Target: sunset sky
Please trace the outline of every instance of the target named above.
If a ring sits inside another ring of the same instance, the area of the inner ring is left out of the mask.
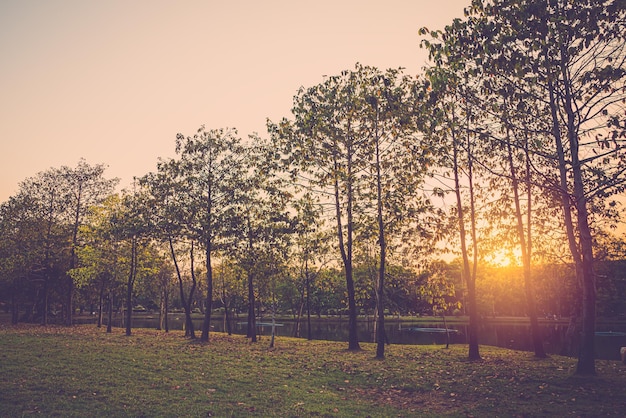
[[[102,163],[108,165],[106,177],[120,177],[122,186],[128,186],[134,178],[155,170],[157,158],[174,156],[174,139],[178,132],[191,136],[202,123],[209,129],[235,127],[243,138],[253,132],[265,135],[265,120],[289,117],[293,97],[299,87],[322,83],[324,75],[335,75],[359,62],[383,69],[405,67],[408,74],[420,73],[427,60],[426,52],[419,48],[419,27],[442,28],[462,13],[471,0],[318,0],[314,1],[278,0],[221,1],[109,0],[1,0],[0,5],[0,173],[0,203],[17,192],[20,181],[50,167],[75,166],[82,156],[91,164]]]

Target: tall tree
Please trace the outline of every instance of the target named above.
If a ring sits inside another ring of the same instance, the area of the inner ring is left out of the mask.
[[[79,244],[78,238],[80,226],[82,225],[85,216],[91,207],[95,206],[102,202],[113,190],[118,181],[117,179],[104,179],[105,164],[89,165],[85,160],[81,160],[75,168],[63,166],[60,170],[60,174],[64,179],[66,185],[65,196],[68,200],[68,206],[71,229],[71,241],[69,265],[70,270],[77,267],[76,249]],[[68,275],[66,292],[67,298],[66,325],[72,325],[73,311],[74,282],[72,277]]]
[[[280,155],[271,143],[257,136],[252,136],[242,155],[246,172],[240,175],[235,193],[229,225],[227,253],[232,259],[236,260],[245,272],[247,281],[248,309],[247,335],[253,342],[257,342],[255,309],[257,305],[255,283],[262,279],[265,272],[268,279],[276,266],[282,264],[286,256],[289,240],[293,227],[293,220],[287,209],[291,198],[291,193],[284,188],[284,180],[277,175],[277,162]]]
[[[589,0],[574,2],[563,0],[522,1],[498,0],[486,2],[473,1],[470,18],[473,26],[461,42],[469,41],[471,54],[480,57],[486,68],[504,74],[516,88],[524,87],[529,80],[541,87],[540,95],[534,100],[543,100],[548,110],[546,119],[553,143],[545,143],[542,155],[554,162],[556,183],[549,186],[558,188],[561,198],[562,211],[571,254],[582,286],[582,334],[577,374],[594,374],[595,290],[593,235],[593,218],[603,213],[590,213],[590,207],[602,207],[599,201],[624,190],[626,134],[623,124],[626,71],[626,49],[624,38],[626,31],[626,9],[621,1],[600,2]]]
[[[242,164],[242,149],[236,130],[206,130],[203,125],[191,138],[178,133],[176,141],[176,151],[180,156],[180,175],[185,178],[190,197],[189,204],[193,205],[193,211],[197,213],[196,225],[189,225],[192,232],[204,248],[207,291],[205,305],[205,314],[200,341],[208,341],[212,311],[213,291],[213,261],[214,254],[224,240],[224,227],[228,222],[226,217],[230,215],[238,180],[242,178],[244,168]]]
[[[92,209],[81,228],[82,244],[76,251],[79,267],[73,269],[68,272],[73,279],[78,289],[94,286],[98,292],[98,328],[102,325],[105,306],[105,300],[109,300],[121,285],[120,280],[124,274],[123,266],[120,262],[123,245],[114,232],[113,220],[120,209],[121,201],[120,196],[116,194],[111,196],[99,206]]]
[[[376,286],[377,308],[377,358],[384,358],[384,348],[386,340],[384,323],[385,301],[385,285],[388,258],[399,243],[400,232],[407,225],[418,226],[412,230],[415,234],[424,229],[419,222],[419,215],[432,207],[423,190],[424,180],[432,161],[432,147],[418,132],[417,126],[421,121],[419,111],[423,106],[426,96],[425,84],[403,75],[401,70],[389,70],[382,72],[374,68],[357,66],[356,72],[361,80],[356,90],[360,100],[355,102],[355,107],[362,106],[357,113],[358,129],[368,141],[368,153],[360,158],[369,159],[369,164],[364,171],[365,186],[360,189],[357,204],[359,215],[366,227],[373,226],[378,249]]]
[[[367,165],[367,137],[364,130],[359,131],[359,121],[357,113],[363,109],[364,97],[358,95],[359,85],[362,81],[357,67],[357,71],[343,71],[340,75],[329,77],[321,84],[307,89],[301,88],[295,98],[292,110],[294,117],[293,123],[285,120],[273,129],[284,139],[284,152],[290,156],[292,173],[296,179],[307,183],[310,190],[317,194],[327,202],[332,202],[338,248],[344,268],[348,300],[349,322],[348,350],[360,350],[357,328],[357,312],[353,269],[353,253],[355,221],[354,212],[361,174]]]
[[[144,207],[150,208],[148,222],[152,237],[165,245],[170,256],[176,273],[180,297],[185,314],[185,335],[195,340],[195,332],[193,322],[191,318],[193,297],[197,287],[195,272],[195,236],[191,231],[197,220],[192,198],[185,178],[182,174],[179,160],[159,161],[156,173],[149,173],[140,179],[140,184],[149,190],[149,198]],[[189,275],[184,273],[185,259],[188,263]],[[186,287],[186,277],[190,278],[191,283]]]
[[[30,246],[39,245],[41,249],[38,253],[38,259],[32,260],[35,264],[29,267],[31,273],[35,271],[43,283],[42,290],[42,303],[39,304],[42,318],[42,324],[46,325],[48,321],[48,306],[50,285],[62,277],[58,277],[67,266],[67,241],[68,227],[67,218],[68,202],[64,179],[59,169],[51,168],[23,181],[20,186],[20,200],[24,199],[30,202],[29,207],[24,208],[34,217],[42,221],[42,227],[35,236],[30,237]]]
[[[38,256],[31,260],[34,264],[29,267],[30,274],[43,284],[41,291],[42,298],[39,309],[44,325],[47,321],[49,292],[51,281],[58,279],[65,283],[53,287],[64,293],[65,324],[71,324],[73,311],[74,280],[66,273],[76,267],[76,250],[79,244],[78,238],[81,224],[89,210],[97,205],[110,194],[117,180],[108,180],[103,177],[105,167],[101,165],[91,166],[82,159],[76,168],[63,167],[49,169],[21,182],[18,200],[30,202],[28,207],[24,207],[31,216],[38,218],[42,226],[33,237],[38,241]],[[30,245],[36,244],[31,240]]]
[[[307,322],[307,339],[312,340],[311,311],[312,285],[321,268],[327,263],[330,251],[329,240],[332,236],[327,231],[323,229],[324,221],[321,216],[323,212],[318,201],[314,200],[310,193],[306,193],[293,204],[297,213],[295,229],[295,244],[293,254],[297,261],[296,270],[296,276],[301,277],[300,304],[298,311],[294,336],[298,337],[303,309],[306,308]]]
[[[443,146],[439,151],[439,164],[443,171],[452,171],[451,189],[454,194],[455,202],[454,214],[457,224],[460,244],[464,279],[467,287],[467,307],[469,311],[469,351],[468,356],[471,361],[480,359],[478,331],[479,318],[476,288],[477,271],[479,259],[477,224],[475,163],[477,151],[476,130],[478,119],[471,102],[472,86],[467,83],[468,79],[465,67],[453,59],[448,62],[447,49],[438,44],[430,47],[430,53],[437,65],[426,71],[432,86],[429,102],[435,110],[432,124],[426,127],[426,132],[432,135],[432,140],[442,142]],[[468,245],[468,226],[470,246]]]
[[[42,231],[46,231],[40,224],[41,218],[38,212],[32,209],[39,203],[26,194],[20,193],[0,205],[0,233],[2,237],[0,241],[0,284],[10,297],[11,315],[11,324],[17,324],[19,320],[19,314],[22,303],[26,302],[32,295],[32,290],[28,279],[32,271],[46,259],[40,252],[45,243],[40,240]],[[44,302],[48,298],[44,290]],[[48,307],[45,302],[43,307],[46,311]],[[44,279],[50,279],[47,274]],[[50,256],[47,261],[51,261]],[[49,269],[45,273],[49,273]]]

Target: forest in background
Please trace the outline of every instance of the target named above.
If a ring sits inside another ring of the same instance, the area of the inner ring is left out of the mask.
[[[469,359],[480,359],[478,323],[486,315],[528,315],[538,357],[544,356],[536,319],[547,314],[571,317],[571,333],[582,335],[577,373],[594,374],[593,339],[597,315],[622,316],[624,239],[614,233],[621,221],[626,161],[626,55],[624,38],[626,12],[621,1],[474,1],[465,15],[440,31],[421,29],[422,46],[430,51],[431,65],[418,75],[405,75],[402,69],[381,70],[360,64],[295,93],[291,116],[267,123],[267,134],[241,138],[235,129],[208,129],[203,126],[191,135],[178,134],[175,141],[176,158],[159,160],[155,171],[136,179],[132,189],[116,192],[117,179],[106,179],[104,166],[80,161],[76,167],[52,168],[23,181],[18,192],[0,206],[0,297],[17,321],[24,312],[28,319],[49,323],[51,315],[60,315],[69,326],[78,307],[125,307],[129,334],[133,307],[140,303],[185,309],[188,335],[195,337],[191,314],[196,307],[205,314],[200,339],[208,342],[213,308],[246,309],[249,337],[254,341],[258,308],[294,313],[346,310],[350,331],[348,349],[359,350],[356,322],[359,313],[374,313],[378,323],[377,357],[384,358],[384,318],[393,313],[457,312],[469,315]]]

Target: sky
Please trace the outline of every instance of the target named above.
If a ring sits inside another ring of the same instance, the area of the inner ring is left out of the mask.
[[[383,69],[405,67],[405,74],[418,74],[427,63],[427,52],[420,48],[419,28],[440,29],[460,16],[472,0],[301,0],[101,0],[0,0],[0,203],[17,193],[21,181],[51,167],[76,166],[82,157],[90,164],[106,164],[105,178],[119,177],[122,187],[128,187],[134,178],[156,170],[157,159],[174,157],[175,134],[193,135],[202,124],[208,129],[236,128],[241,138],[256,132],[264,137],[266,118],[275,121],[290,115],[294,95],[301,86],[308,87],[322,83],[325,75],[336,75],[358,63]]]

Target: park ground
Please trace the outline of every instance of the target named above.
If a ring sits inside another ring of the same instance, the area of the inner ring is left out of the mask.
[[[71,327],[27,325],[12,326],[0,324],[0,417],[40,416],[79,417],[227,417],[260,416],[305,417],[388,417],[494,416],[507,417],[567,416],[623,416],[626,409],[626,366],[619,361],[597,360],[597,376],[581,377],[574,375],[576,359],[553,355],[546,359],[535,359],[531,353],[481,346],[482,361],[467,361],[467,345],[456,345],[451,347],[394,345],[386,346],[386,360],[375,360],[375,344],[361,343],[362,351],[349,352],[345,343],[277,337],[274,348],[269,348],[269,337],[252,344],[243,336],[212,333],[208,344],[186,339],[181,331],[166,332],[137,328],[129,338],[117,327],[109,334],[93,325]]]

